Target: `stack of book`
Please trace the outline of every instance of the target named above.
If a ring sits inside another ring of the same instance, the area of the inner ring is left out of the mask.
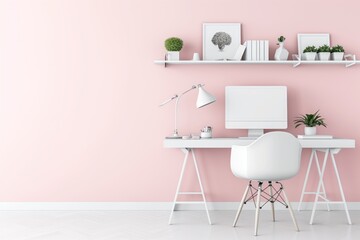
[[[246,45],[246,51],[244,55],[245,60],[248,61],[268,61],[269,59],[269,41],[267,40],[249,40],[245,42],[244,45]]]

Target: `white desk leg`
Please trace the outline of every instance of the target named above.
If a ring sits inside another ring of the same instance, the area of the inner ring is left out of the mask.
[[[181,172],[177,187],[175,196],[169,220],[169,224],[170,226],[174,210],[177,203],[204,203],[208,219],[210,225],[212,224],[211,221],[209,213],[205,196],[198,168],[195,154],[194,149],[182,149],[182,150],[185,154],[184,161]],[[180,189],[183,177],[187,163],[189,155],[189,152],[192,152],[192,155],[196,172],[201,191],[199,192],[180,192]],[[177,202],[178,195],[193,195],[196,194],[202,195],[203,201],[201,202],[188,201],[186,202]]]
[[[329,212],[330,210],[329,203],[329,199],[328,201],[327,196],[325,188],[324,181],[322,181],[322,191],[318,194],[322,194],[321,193],[324,195],[324,198],[322,198],[326,201],[327,209]],[[316,151],[315,149],[315,158],[317,166],[319,177],[321,174],[321,170],[318,158]]]
[[[306,192],[307,182],[308,184],[308,179],[311,167],[312,167],[312,163],[314,156],[317,169],[320,178],[321,173],[321,169],[320,167],[318,158],[317,153],[316,154],[317,149],[312,149],[312,150],[308,166],[303,186],[301,195],[298,207],[298,211],[300,211],[303,200],[304,195],[313,194],[317,194],[317,192]],[[324,182],[322,182],[321,188],[322,188],[320,193],[324,195],[324,199],[326,199],[327,203],[327,208],[329,212],[330,210],[330,209],[327,198]]]
[[[180,191],[181,184],[183,177],[185,168],[187,163],[189,152],[186,148],[185,155],[181,172],[177,187],[175,197],[173,202],[173,206],[171,212],[168,225],[169,224],[170,226],[172,218],[174,210],[175,210],[176,203],[179,193],[179,189]]]
[[[320,191],[323,181],[323,176],[324,174],[327,161],[329,152],[329,149],[326,149],[324,158],[323,165],[322,169],[320,173],[318,186],[317,188],[316,195],[313,208],[312,211],[310,222],[311,225],[313,222],[314,217],[317,205],[318,199],[320,195]]]
[[[304,194],[305,196],[305,191],[307,184],[308,178],[312,163],[314,155],[316,152],[315,148],[314,150],[313,148],[312,150],[308,166],[305,178],[304,183],[302,190],[300,199],[298,207],[298,211],[302,210],[301,209],[301,205],[303,200]]]
[[[335,160],[335,158],[333,153],[331,150],[331,157],[334,168],[334,170],[336,174],[337,179],[340,190],[341,195],[343,204],[344,204],[344,207],[346,214],[348,222],[350,225],[352,224],[348,210],[348,209],[344,194],[341,182],[337,167]]]
[[[198,181],[200,186],[201,194],[202,195],[205,207],[208,219],[210,225],[212,224],[211,221],[207,205],[207,203],[204,192],[198,168],[196,158],[194,149],[192,149],[192,154],[195,168],[197,175]]]

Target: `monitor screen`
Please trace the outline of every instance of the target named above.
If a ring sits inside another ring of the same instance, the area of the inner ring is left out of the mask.
[[[225,89],[225,127],[228,129],[249,129],[249,135],[261,135],[264,129],[287,129],[287,86],[227,86]]]

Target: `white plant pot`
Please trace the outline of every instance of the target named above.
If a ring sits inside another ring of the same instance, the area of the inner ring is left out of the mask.
[[[335,52],[333,53],[332,54],[332,59],[335,61],[342,61],[344,57],[344,52]]]
[[[307,61],[314,61],[317,55],[317,53],[315,52],[306,52],[305,54],[304,52],[305,58]]]
[[[318,54],[320,62],[321,61],[329,61],[330,59],[330,52],[319,52]]]
[[[316,127],[305,127],[304,131],[305,135],[312,136],[312,135],[316,135]]]
[[[179,61],[180,59],[180,52],[178,51],[168,51],[167,54],[167,60],[172,61]]]

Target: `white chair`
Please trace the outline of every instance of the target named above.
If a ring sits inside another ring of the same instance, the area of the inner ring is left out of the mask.
[[[254,234],[256,236],[258,232],[259,211],[266,203],[270,202],[272,207],[273,222],[275,221],[274,202],[279,202],[289,209],[289,210],[297,232],[299,229],[290,204],[285,193],[283,185],[277,181],[288,179],[294,176],[298,173],[300,166],[301,152],[302,148],[297,138],[290,134],[285,132],[271,132],[263,135],[248,146],[232,146],[231,155],[231,170],[236,177],[244,178],[250,180],[243,196],[233,224],[234,228],[235,227],[244,204],[251,200],[256,201],[255,207],[256,207],[255,225]],[[258,188],[252,187],[252,180],[258,181]],[[260,198],[263,197],[265,201],[260,207]],[[277,183],[279,187],[277,190],[272,183]],[[264,187],[264,182],[268,182],[268,186]],[[249,190],[251,194],[247,198]]]

